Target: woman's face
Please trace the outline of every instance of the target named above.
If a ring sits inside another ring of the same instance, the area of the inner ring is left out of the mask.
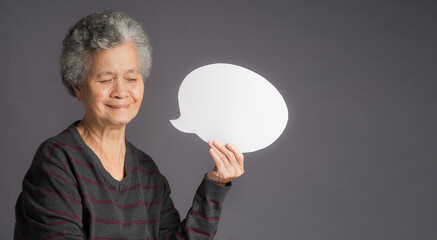
[[[137,52],[135,47],[132,42],[127,42],[112,49],[94,52],[91,57],[92,61],[91,68],[85,77],[83,87],[74,87],[78,99],[83,101],[86,111],[84,119],[95,122],[103,126],[116,126],[125,125],[137,115],[142,101],[144,89],[144,83],[139,70]]]

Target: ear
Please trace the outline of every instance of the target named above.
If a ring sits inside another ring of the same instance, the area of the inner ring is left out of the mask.
[[[83,99],[82,96],[82,88],[76,85],[71,86],[73,87],[75,93],[78,100],[82,100]]]

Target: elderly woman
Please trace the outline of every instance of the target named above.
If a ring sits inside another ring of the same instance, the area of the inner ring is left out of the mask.
[[[230,181],[243,173],[243,156],[237,148],[230,144],[223,145],[216,141],[209,142],[209,150],[216,167],[205,175],[194,197],[193,204],[186,217],[182,222],[171,200],[169,184],[160,172],[151,158],[125,139],[125,127],[138,113],[143,98],[144,82],[149,74],[151,63],[151,51],[147,36],[137,22],[122,13],[114,12],[105,12],[90,15],[83,18],[71,29],[63,42],[63,49],[61,57],[62,79],[70,94],[76,97],[79,103],[83,102],[85,114],[82,120],[75,122],[59,134],[43,142],[36,152],[33,162],[23,181],[23,188],[16,205],[16,222],[14,239],[211,239],[215,236],[224,198],[231,184]]]

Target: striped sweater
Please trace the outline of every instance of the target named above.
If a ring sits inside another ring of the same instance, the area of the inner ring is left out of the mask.
[[[185,219],[181,223],[179,215],[170,197],[170,187],[164,176],[160,172],[152,159],[126,140],[125,177],[122,181],[115,180],[105,169],[96,155],[84,142],[75,126],[76,122],[57,136],[51,138],[41,144],[23,181],[23,188],[16,204],[16,219],[14,239],[91,239],[95,240],[132,239],[211,239],[215,236],[224,198],[231,184],[223,187],[204,178],[197,190],[191,207]]]

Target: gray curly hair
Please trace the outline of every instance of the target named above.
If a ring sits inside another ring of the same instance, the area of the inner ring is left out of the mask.
[[[142,77],[144,81],[149,76],[152,62],[151,47],[148,38],[146,34],[138,22],[129,17],[124,13],[112,11],[107,11],[100,13],[95,13],[82,18],[70,29],[62,44],[63,48],[60,60],[61,68],[62,81],[68,91],[72,96],[76,96],[73,86],[82,86],[85,75],[90,70],[91,64],[91,55],[94,51],[101,50],[108,50],[129,41],[133,42],[137,50],[138,56],[138,63]]]

